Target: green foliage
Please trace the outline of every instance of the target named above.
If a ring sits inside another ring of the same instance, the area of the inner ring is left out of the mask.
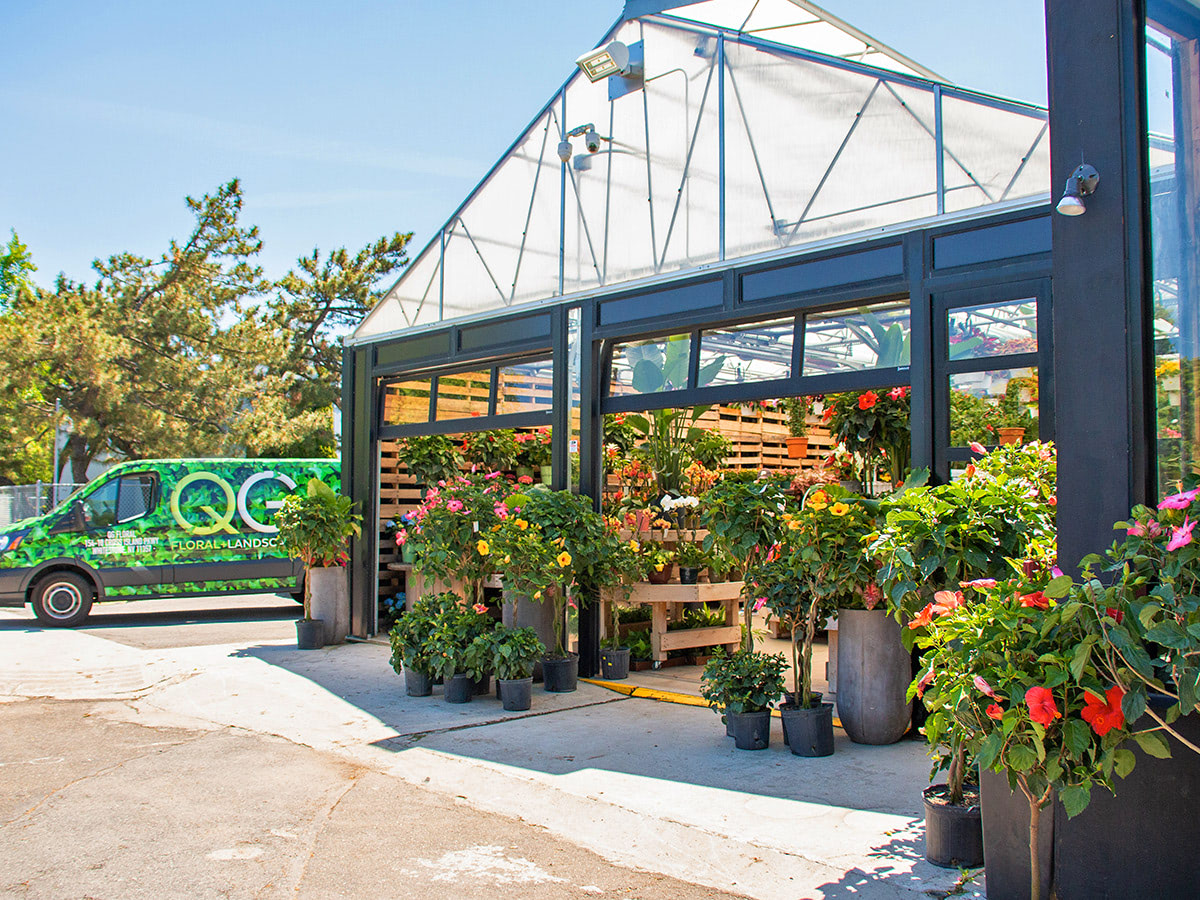
[[[288,495],[275,515],[275,525],[279,528],[279,543],[291,557],[301,559],[307,568],[345,564],[348,559],[347,544],[350,537],[361,535],[361,516],[354,511],[355,503],[349,497],[340,496],[319,478],[311,478],[303,494],[295,493]],[[305,579],[305,618],[310,619],[311,579]]]
[[[516,434],[516,439],[519,448],[516,459],[516,465],[537,469],[543,466],[551,464],[552,456],[552,434],[549,428],[540,428],[534,431]]]
[[[950,390],[950,426],[951,444],[955,446],[965,446],[973,441],[983,444],[995,444],[994,425],[995,407],[981,398],[962,390]]]
[[[1024,568],[1026,561],[1037,568],[1054,557],[1056,456],[1053,445],[1034,443],[1025,446],[1009,445],[995,449],[982,458],[961,477],[947,484],[912,488],[881,504],[885,515],[869,552],[883,563],[879,574],[891,608],[900,620],[914,618],[922,607],[927,607],[934,590],[957,589],[960,582],[983,578],[1003,579]]]
[[[866,489],[874,479],[877,468],[885,456],[889,465],[892,484],[898,484],[904,479],[910,457],[911,437],[909,418],[910,414],[910,390],[900,386],[880,394],[872,390],[828,395],[825,399],[826,410],[824,416],[835,441],[858,458],[859,474]]]
[[[767,710],[775,703],[783,692],[783,670],[787,664],[781,655],[742,650],[727,656],[720,648],[704,667],[701,680],[701,695],[715,711],[739,713]]]
[[[460,673],[468,674],[476,680],[489,671],[492,657],[491,633],[496,625],[482,604],[466,605],[460,596],[452,592],[446,592],[421,599],[413,608],[419,619],[412,629],[419,634],[421,656],[428,660],[429,674],[446,679]]]
[[[791,436],[799,437],[808,435],[808,425],[807,418],[811,414],[813,406],[813,397],[805,396],[785,398],[782,402],[782,406],[788,417],[788,431]]]
[[[20,296],[28,294],[34,289],[29,277],[37,268],[33,262],[27,246],[23,244],[13,229],[9,242],[0,248],[0,311],[6,309]]]
[[[604,418],[604,443],[606,447],[611,446],[616,448],[622,454],[628,454],[634,447],[638,437],[638,433],[626,419],[625,414],[606,414]]]
[[[676,562],[682,567],[702,568],[707,564],[709,557],[701,545],[691,542],[682,542],[677,545],[675,553]]]
[[[536,662],[544,656],[546,649],[533,628],[511,628],[500,626],[494,631],[493,642],[492,669],[496,678],[504,680],[523,679],[531,676]]]
[[[423,597],[414,604],[413,609],[406,612],[400,617],[388,633],[392,651],[390,662],[397,674],[402,674],[403,667],[432,678],[432,650],[427,641],[441,618],[461,603],[460,598],[453,594],[436,594]]]
[[[696,429],[697,433],[692,441],[691,449],[693,461],[700,463],[708,469],[716,469],[725,465],[726,460],[733,452],[733,444],[719,429]]]
[[[459,475],[463,460],[457,443],[445,435],[431,435],[406,438],[402,443],[401,459],[418,483],[430,487],[437,485],[440,481],[450,481]]]
[[[467,462],[480,465],[487,471],[507,471],[514,468],[521,446],[513,429],[494,429],[467,433],[462,441],[462,450]]]

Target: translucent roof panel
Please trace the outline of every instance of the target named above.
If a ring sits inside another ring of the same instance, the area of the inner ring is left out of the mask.
[[[921,220],[1043,196],[1049,192],[1049,142],[1044,109],[977,94],[914,75],[896,58],[836,20],[793,0],[708,0],[620,22],[606,38],[643,46],[643,86],[610,99],[610,85],[574,74],[415,259],[381,304],[360,324],[355,340],[412,327],[688,271],[702,265],[775,252]],[[582,135],[590,125],[602,136],[597,153],[588,153]],[[813,50],[827,31],[847,44]],[[562,139],[571,142],[571,160],[562,164],[557,147]],[[888,62],[888,69],[861,64],[858,58]]]

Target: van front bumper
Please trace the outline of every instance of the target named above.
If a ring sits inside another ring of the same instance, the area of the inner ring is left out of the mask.
[[[26,601],[26,594],[24,588],[24,584],[28,574],[28,568],[18,568],[0,569],[0,607],[19,607],[24,605]]]

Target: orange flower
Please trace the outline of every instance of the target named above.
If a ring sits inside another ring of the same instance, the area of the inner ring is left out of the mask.
[[[1019,604],[1023,607],[1045,610],[1049,609],[1049,601],[1041,591],[1038,591],[1027,594],[1021,595]]]
[[[866,410],[871,408],[878,402],[878,395],[873,391],[866,391],[858,398],[858,407],[862,410]]]
[[[1055,703],[1052,692],[1045,687],[1035,686],[1026,691],[1025,702],[1029,710],[1031,721],[1044,726],[1049,726],[1055,719],[1063,717]]]
[[[1003,715],[1003,709],[998,703],[992,703],[986,708],[985,713],[988,717],[998,721],[1002,719]]]
[[[950,612],[955,609],[965,605],[965,601],[962,591],[938,591],[934,593],[934,603],[932,606],[932,615],[936,616],[940,616]]]
[[[929,625],[932,621],[933,616],[934,604],[931,603],[924,607],[921,611],[907,626],[911,629],[915,629]]]
[[[1081,714],[1083,719],[1090,724],[1097,735],[1104,736],[1113,728],[1122,728],[1126,722],[1120,705],[1125,691],[1118,685],[1113,685],[1106,693],[1106,698],[1102,699],[1089,691],[1085,693],[1085,707]]]

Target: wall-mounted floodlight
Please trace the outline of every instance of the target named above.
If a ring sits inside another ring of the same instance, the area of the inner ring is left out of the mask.
[[[576,59],[576,64],[593,83],[613,75],[632,76],[640,73],[640,61],[634,59],[629,47],[620,41],[613,41],[608,44],[583,54]]]
[[[1084,163],[1077,167],[1068,178],[1063,196],[1057,205],[1056,210],[1061,214],[1069,216],[1078,216],[1086,213],[1086,204],[1083,198],[1093,193],[1098,185],[1099,175],[1096,169],[1088,164]]]

